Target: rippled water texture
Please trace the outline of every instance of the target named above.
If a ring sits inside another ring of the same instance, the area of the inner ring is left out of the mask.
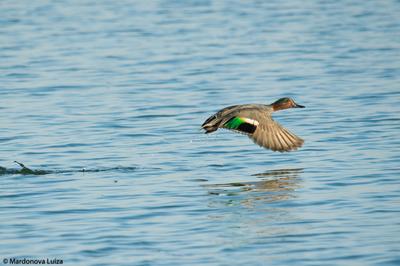
[[[0,234],[0,258],[59,258],[67,265],[400,265],[400,259],[400,5],[400,1],[292,1],[30,1],[0,1]],[[203,135],[199,126],[210,115],[222,107],[242,103],[270,103],[283,96],[292,97],[307,108],[287,110],[274,114],[275,119],[305,140],[304,148],[292,153],[276,153],[258,147],[244,136],[221,130],[211,135]],[[14,160],[24,164],[30,172],[16,164]]]

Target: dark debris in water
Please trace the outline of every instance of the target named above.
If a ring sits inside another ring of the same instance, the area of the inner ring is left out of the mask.
[[[36,169],[32,169],[17,161],[13,161],[21,167],[20,169],[16,169],[1,167],[0,165],[0,175],[44,175],[56,173],[71,173],[75,172],[88,173],[97,172],[114,171],[131,172],[137,170],[137,167],[114,167],[106,168],[90,169],[82,168],[84,169],[70,170],[50,170]]]
[[[4,173],[0,172],[0,174],[13,174],[32,175],[44,175],[52,173],[52,171],[40,170],[33,170],[25,166],[24,164],[17,161],[13,161],[16,163],[22,168],[20,169],[7,169],[2,167],[3,170],[4,168]]]

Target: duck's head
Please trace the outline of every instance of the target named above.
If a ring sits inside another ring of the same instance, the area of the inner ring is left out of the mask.
[[[273,108],[274,111],[277,111],[290,108],[304,108],[305,106],[295,103],[293,99],[286,97],[278,100],[271,104]]]

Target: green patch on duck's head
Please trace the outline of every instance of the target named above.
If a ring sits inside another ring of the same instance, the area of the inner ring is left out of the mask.
[[[272,106],[274,111],[276,111],[291,108],[304,108],[304,106],[297,104],[293,99],[288,97],[283,97],[285,98],[281,98],[273,103]]]
[[[276,105],[282,104],[286,104],[294,100],[292,100],[292,99],[288,97],[283,97],[285,98],[281,98],[274,102],[273,104],[278,104]]]

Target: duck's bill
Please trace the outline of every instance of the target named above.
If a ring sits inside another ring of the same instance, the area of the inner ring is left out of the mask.
[[[305,108],[305,106],[297,104],[296,102],[295,104],[295,108]]]

